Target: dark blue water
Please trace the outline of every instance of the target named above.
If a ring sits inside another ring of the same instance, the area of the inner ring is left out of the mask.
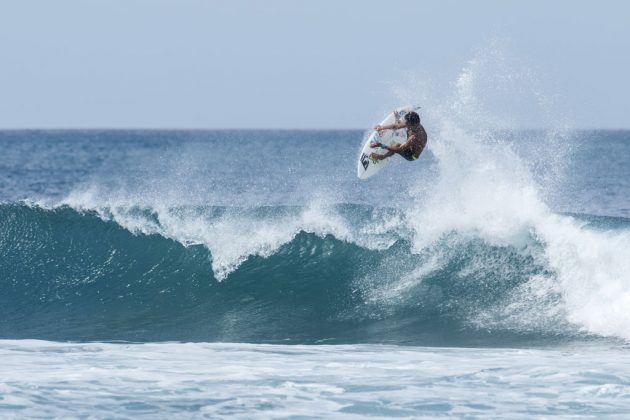
[[[364,134],[359,131],[3,131],[0,140],[0,338],[94,341],[218,341],[268,343],[384,343],[453,346],[527,346],[630,337],[630,315],[617,309],[630,291],[630,164],[630,132],[592,131],[553,135],[542,131],[461,134],[435,133],[420,161],[410,164],[399,158],[375,178],[362,182],[355,177],[356,157]],[[591,293],[606,284],[617,289],[617,293]]]

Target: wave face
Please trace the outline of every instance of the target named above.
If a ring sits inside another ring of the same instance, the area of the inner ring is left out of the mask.
[[[571,312],[571,294],[564,288],[581,286],[564,284],[562,268],[549,259],[551,244],[533,230],[516,245],[492,243],[482,237],[452,230],[418,251],[413,233],[400,228],[410,224],[399,210],[350,205],[325,208],[273,207],[238,209],[219,207],[170,209],[167,216],[151,209],[132,208],[118,213],[76,210],[68,206],[49,208],[23,204],[0,204],[0,269],[3,292],[0,296],[0,335],[5,338],[39,338],[56,340],[209,341],[303,343],[341,343],[368,342],[435,345],[517,345],[553,343],[598,334]],[[586,221],[564,216],[583,235],[612,235],[609,239],[628,241],[628,219],[591,217]],[[250,249],[244,250],[233,242],[235,238],[249,237]],[[194,225],[205,234],[204,242],[194,240]],[[231,240],[226,232],[240,229]],[[222,232],[213,243],[212,232]],[[399,220],[400,226],[392,228],[392,220]],[[187,241],[182,240],[182,231],[188,232]],[[174,219],[181,225],[175,234]],[[256,229],[249,224],[257,219]]]

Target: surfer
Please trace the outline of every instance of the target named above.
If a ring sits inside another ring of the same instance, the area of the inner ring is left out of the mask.
[[[407,140],[404,144],[396,143],[389,145],[385,145],[379,142],[373,142],[370,146],[374,148],[379,147],[388,151],[383,154],[371,153],[370,159],[383,160],[395,154],[399,154],[408,161],[414,161],[420,156],[427,143],[427,135],[425,129],[420,123],[420,118],[417,112],[411,111],[404,116],[405,122],[399,122],[389,125],[378,125],[373,128],[379,132],[389,129],[395,129],[407,128]]]

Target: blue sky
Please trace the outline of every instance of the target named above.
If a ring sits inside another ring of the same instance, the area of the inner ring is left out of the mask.
[[[556,101],[556,108],[570,116],[575,128],[630,128],[630,3],[619,1],[406,1],[195,0],[94,0],[18,1],[0,0],[0,128],[362,128],[373,123],[375,116],[397,103],[391,85],[402,86],[416,73],[448,88],[479,49],[498,38],[504,42],[508,55],[516,57],[536,74],[537,86]],[[539,127],[538,113],[519,110],[526,126]]]

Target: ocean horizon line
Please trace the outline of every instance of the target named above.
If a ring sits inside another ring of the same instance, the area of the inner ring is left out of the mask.
[[[0,128],[0,132],[73,132],[90,131],[94,132],[105,131],[133,131],[144,132],[151,131],[162,132],[166,131],[193,132],[197,131],[204,132],[227,132],[231,131],[272,132],[276,131],[285,132],[335,132],[366,131],[370,128],[238,128],[234,127],[214,128],[192,127],[194,128],[176,127],[165,128],[153,127],[65,127],[55,128],[39,127],[37,128]],[[561,128],[561,130],[580,132],[590,132],[594,131],[605,132],[625,132],[630,131],[630,127],[624,128],[610,128],[606,127],[596,128],[577,127],[579,128]],[[497,129],[494,131],[530,131],[541,132],[560,129],[556,127],[518,127],[511,129]]]

